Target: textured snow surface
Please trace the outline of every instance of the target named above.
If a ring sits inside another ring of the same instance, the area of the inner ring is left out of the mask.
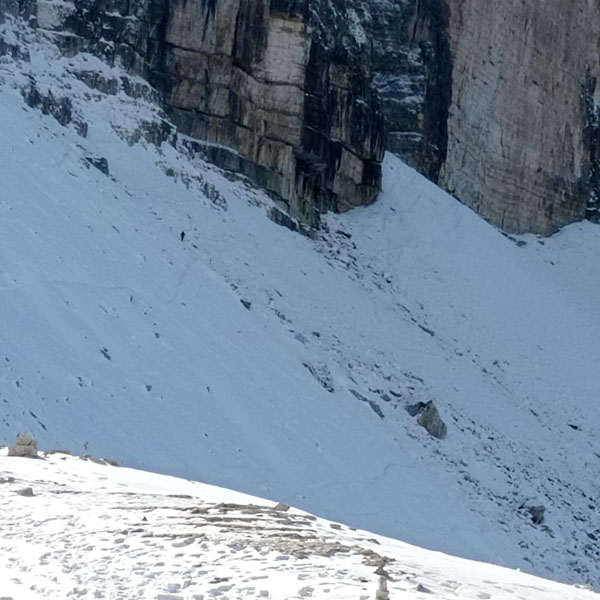
[[[386,158],[383,193],[375,205],[326,219],[329,229],[311,240],[266,219],[272,201],[243,181],[233,181],[178,147],[127,143],[160,117],[157,107],[124,94],[103,95],[79,81],[82,70],[118,80],[121,74],[89,56],[59,57],[7,23],[4,36],[28,49],[30,60],[0,57],[0,439],[8,444],[19,431],[30,430],[43,446],[113,457],[127,465],[199,480],[288,503],[325,517],[434,549],[519,568],[566,581],[600,586],[600,526],[597,514],[599,451],[600,339],[600,229],[588,223],[572,225],[550,239],[507,238],[393,157]],[[34,81],[39,91],[71,99],[74,115],[88,124],[87,138],[24,104],[20,90]],[[434,400],[449,430],[443,442],[430,437],[404,409],[406,404]],[[530,509],[545,507],[543,523],[534,523]],[[109,176],[89,163],[105,157]]]
[[[129,469],[100,465],[58,453],[41,460],[0,456],[0,499],[2,506],[0,593],[4,599],[18,600],[83,598],[177,600],[264,598],[278,599],[307,598],[351,600],[381,598],[416,600],[469,598],[487,600],[593,600],[598,595],[499,567],[454,558],[318,518],[294,509],[276,510],[271,502],[194,482]],[[32,497],[19,494],[26,486],[32,489]]]

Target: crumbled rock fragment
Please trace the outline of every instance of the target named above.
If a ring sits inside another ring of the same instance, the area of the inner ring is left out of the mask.
[[[538,506],[534,506],[528,507],[528,511],[532,521],[535,525],[543,524],[544,520],[544,515],[546,508],[542,504]]]
[[[417,421],[421,426],[425,428],[430,435],[439,439],[444,439],[447,433],[447,427],[443,421],[433,401],[426,402],[428,403],[419,402],[405,407],[408,413],[412,416],[418,416]]]

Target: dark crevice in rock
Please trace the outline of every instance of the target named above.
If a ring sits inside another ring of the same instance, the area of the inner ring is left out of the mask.
[[[600,222],[600,106],[595,100],[595,94],[599,83],[597,78],[591,75],[588,70],[585,84],[582,93],[582,98],[585,105],[585,113],[586,117],[583,135],[584,145],[588,160],[587,177],[587,192],[589,199],[586,216],[590,220],[596,223]]]
[[[452,59],[448,31],[448,14],[445,0],[413,0],[405,3],[373,5],[370,9],[371,18],[365,24],[373,38],[374,84],[380,95],[387,128],[386,146],[432,180],[437,182],[440,169],[446,157],[448,136],[447,127],[452,91]]]

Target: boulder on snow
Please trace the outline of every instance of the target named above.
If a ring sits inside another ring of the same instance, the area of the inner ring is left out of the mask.
[[[529,507],[529,513],[534,524],[543,524],[544,520],[544,514],[546,510],[545,506],[541,505]]]
[[[86,156],[85,159],[89,164],[93,166],[97,169],[102,173],[107,176],[110,174],[107,159],[104,157],[100,157]]]
[[[534,525],[539,525],[543,524],[545,519],[544,515],[546,510],[546,507],[542,505],[527,505],[523,504],[518,508],[521,510],[529,517]]]
[[[421,413],[424,409],[426,405],[426,403],[421,402],[417,402],[417,403],[405,406],[405,410],[409,413],[410,416],[414,417]]]
[[[447,433],[447,427],[443,421],[433,401],[430,401],[425,403],[421,402],[411,405],[407,405],[406,408],[407,412],[412,416],[417,416],[417,422],[426,429],[429,434],[439,439],[444,439]]]
[[[30,436],[29,432],[25,432],[17,436],[16,442],[8,447],[8,456],[19,457],[26,457],[37,458],[37,441]]]

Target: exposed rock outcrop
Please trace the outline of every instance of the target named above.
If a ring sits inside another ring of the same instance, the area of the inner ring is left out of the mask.
[[[45,94],[41,92],[36,86],[34,81],[31,81],[27,87],[22,90],[22,96],[27,105],[31,107],[40,109],[43,114],[52,116],[63,126],[72,123],[82,137],[87,136],[87,123],[78,116],[74,114],[71,100],[67,97],[55,97],[51,91]]]
[[[599,73],[600,12],[596,4],[589,2],[565,4],[559,0],[548,0],[542,3],[500,1],[483,3],[475,0],[447,0],[449,8],[449,34],[453,58],[452,101],[448,123],[448,154],[441,175],[441,183],[467,204],[506,231],[550,233],[566,223],[583,218],[588,210],[595,208],[598,174],[597,80]]]
[[[565,224],[585,217],[600,221],[600,51],[600,10],[592,3],[565,5],[558,0],[535,4],[505,0],[487,4],[472,0],[346,0],[169,0],[139,0],[133,3],[116,3],[112,0],[39,1],[35,0],[0,0],[0,20],[6,12],[19,15],[53,38],[66,55],[88,50],[109,64],[117,63],[151,82],[177,130],[197,140],[189,145],[220,166],[246,175],[281,199],[289,215],[309,225],[317,225],[321,211],[346,209],[373,201],[380,187],[380,165],[384,144],[496,225],[509,232],[551,233]],[[167,125],[144,136],[160,143],[173,135]],[[50,110],[49,98],[28,94],[30,103]],[[55,111],[63,121],[69,116],[66,104]],[[0,53],[14,53],[16,48],[0,42]],[[114,85],[89,78],[89,86]]]
[[[525,503],[519,506],[519,511],[524,515],[531,519],[531,522],[535,525],[541,525],[545,522],[545,517],[546,507],[543,505],[530,505]]]
[[[8,456],[21,457],[37,458],[37,441],[31,437],[27,431],[18,435],[14,444],[13,444],[8,447]]]
[[[380,93],[387,126],[387,147],[505,231],[550,234],[567,223],[587,217],[597,221],[600,216],[600,91],[597,87],[600,70],[600,12],[594,3],[565,4],[557,0],[541,3],[517,3],[507,0],[483,3],[475,0],[410,0],[400,3],[362,2],[366,27],[373,35],[375,86]]]
[[[444,0],[411,0],[403,2],[365,2],[365,25],[373,41],[373,83],[380,96],[386,124],[386,148],[397,154],[432,180],[437,182],[440,169],[446,157],[447,145],[447,125],[452,89],[452,61],[448,34],[447,13]]]
[[[370,86],[370,52],[361,52],[360,41],[343,25],[345,14],[340,14],[327,2],[283,0],[231,0],[195,2],[152,0],[152,13],[160,17],[152,19],[148,51],[148,73],[151,83],[162,91],[171,116],[180,130],[207,142],[205,151],[210,160],[224,167],[245,174],[286,201],[292,214],[311,224],[317,224],[319,211],[343,210],[372,201],[378,192],[383,144],[383,129],[375,95]]]
[[[246,175],[284,201],[291,215],[317,226],[321,211],[343,210],[373,201],[379,191],[384,141],[383,120],[371,82],[372,68],[370,47],[348,10],[326,0],[201,0],[191,3],[184,0],[145,0],[117,5],[109,0],[77,0],[73,3],[21,1],[20,14],[27,13],[68,55],[87,50],[112,65],[117,62],[133,73],[142,74],[158,89],[166,112],[181,132],[203,142],[196,146],[212,163]]]

